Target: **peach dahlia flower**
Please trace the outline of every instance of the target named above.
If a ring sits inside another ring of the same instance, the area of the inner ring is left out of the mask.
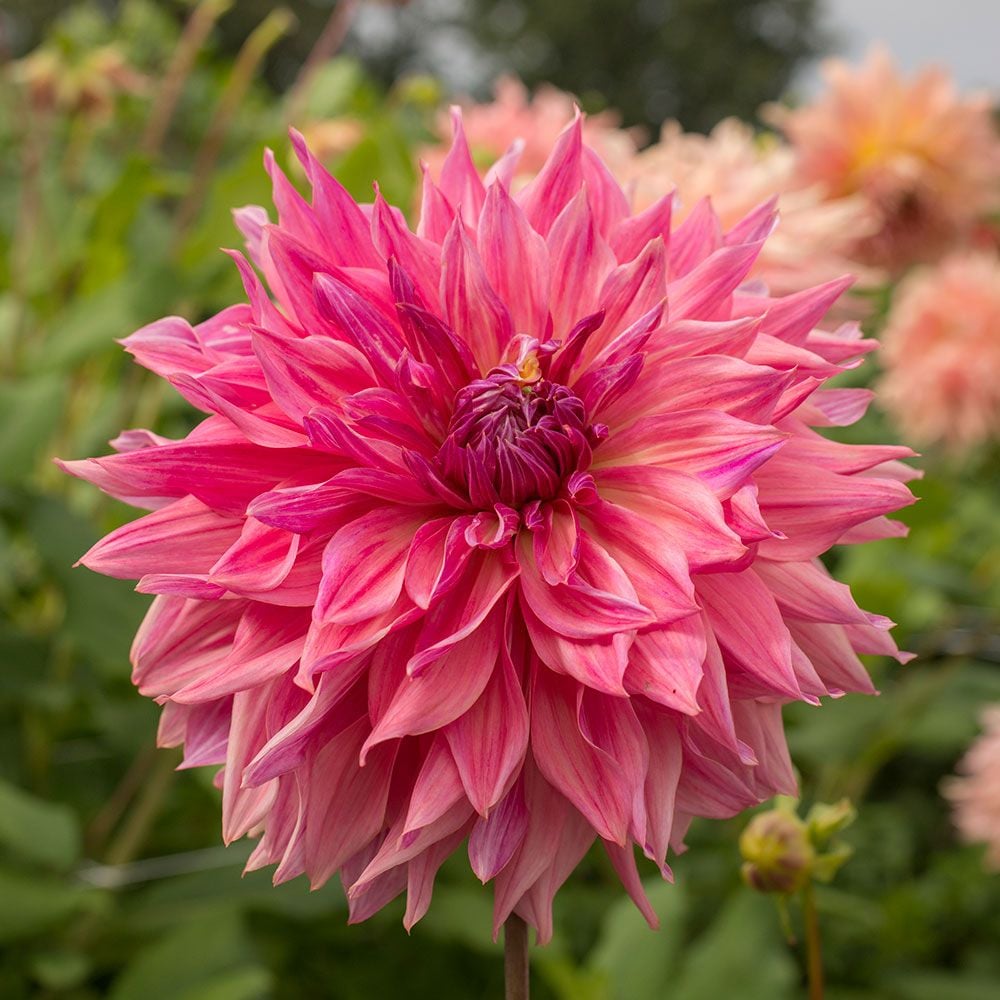
[[[916,271],[901,282],[881,339],[884,346],[882,357],[886,370],[878,397],[909,439],[919,444],[942,443],[961,450],[1000,436],[1000,257],[992,251],[960,251],[949,256],[936,267]]]
[[[778,295],[799,290],[860,268],[849,258],[860,237],[874,231],[874,218],[867,201],[858,195],[829,199],[818,185],[803,187],[797,176],[796,154],[775,135],[756,135],[751,126],[732,118],[720,122],[708,136],[684,132],[675,121],[664,125],[659,141],[643,150],[617,171],[620,179],[634,186],[635,206],[641,210],[675,188],[678,201],[674,211],[682,220],[704,199],[708,198],[723,227],[732,226],[763,201],[776,197],[781,222],[762,250],[753,270]],[[878,276],[867,268],[863,276],[865,284],[872,284]]]
[[[913,262],[931,260],[969,234],[980,216],[1000,206],[1000,141],[991,114],[992,100],[985,94],[960,96],[946,71],[930,66],[909,80],[900,75],[887,51],[877,46],[857,69],[840,60],[828,60],[822,67],[828,90],[814,103],[792,110],[772,107],[771,119],[785,131],[798,156],[801,181],[821,185],[829,197],[836,198],[860,193],[867,198],[880,217],[879,231],[860,245],[868,261],[897,270]]]
[[[950,780],[945,787],[945,793],[953,804],[955,824],[966,841],[987,844],[987,861],[992,867],[1000,869],[1000,706],[995,705],[983,712],[982,719],[984,731],[971,747],[959,765],[960,777]]]

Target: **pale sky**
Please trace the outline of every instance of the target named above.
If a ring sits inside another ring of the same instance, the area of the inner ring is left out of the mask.
[[[1000,97],[1000,0],[824,0],[826,11],[825,21],[841,38],[841,54],[854,61],[863,56],[869,45],[876,41],[884,41],[903,69],[910,72],[932,61],[945,66],[953,75],[962,89],[986,89]],[[796,89],[807,95],[819,88],[814,65],[803,72]]]

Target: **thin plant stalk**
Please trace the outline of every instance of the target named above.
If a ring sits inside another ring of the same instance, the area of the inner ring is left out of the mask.
[[[203,0],[196,7],[187,21],[159,86],[140,145],[140,150],[151,158],[157,157],[160,151],[185,83],[191,72],[198,54],[202,49],[213,27],[220,17],[230,9],[235,0]]]
[[[294,15],[286,8],[275,8],[251,33],[237,55],[233,68],[197,153],[190,187],[178,210],[173,250],[178,248],[190,225],[198,215],[208,190],[215,165],[222,150],[227,132],[263,60],[271,48],[291,29],[295,22]]]
[[[359,4],[359,0],[338,0],[336,6],[301,67],[286,97],[285,112],[286,121],[294,124],[298,119],[302,111],[309,92],[310,86],[318,71],[340,48],[348,32]]]
[[[824,1000],[824,978],[820,927],[814,887],[811,881],[805,885],[802,894],[803,911],[805,926],[808,991],[809,1000]]]
[[[529,1000],[529,946],[527,925],[522,918],[512,913],[504,923],[504,954],[505,1000]]]

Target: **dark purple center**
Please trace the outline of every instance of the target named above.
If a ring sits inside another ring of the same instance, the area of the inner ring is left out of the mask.
[[[584,403],[568,388],[538,376],[537,365],[526,378],[524,369],[508,363],[492,370],[485,378],[474,381],[459,392],[445,442],[438,457],[439,467],[453,484],[465,487],[474,503],[499,501],[516,508],[534,499],[550,499],[558,495],[567,477],[589,465],[592,446],[602,437],[601,428],[589,425]]]

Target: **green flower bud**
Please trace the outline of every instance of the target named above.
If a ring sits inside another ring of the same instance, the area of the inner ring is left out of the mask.
[[[744,879],[749,886],[757,891],[790,895],[800,890],[811,878],[815,854],[805,823],[787,809],[778,808],[756,815],[741,834],[739,844],[744,863],[741,870]]]

